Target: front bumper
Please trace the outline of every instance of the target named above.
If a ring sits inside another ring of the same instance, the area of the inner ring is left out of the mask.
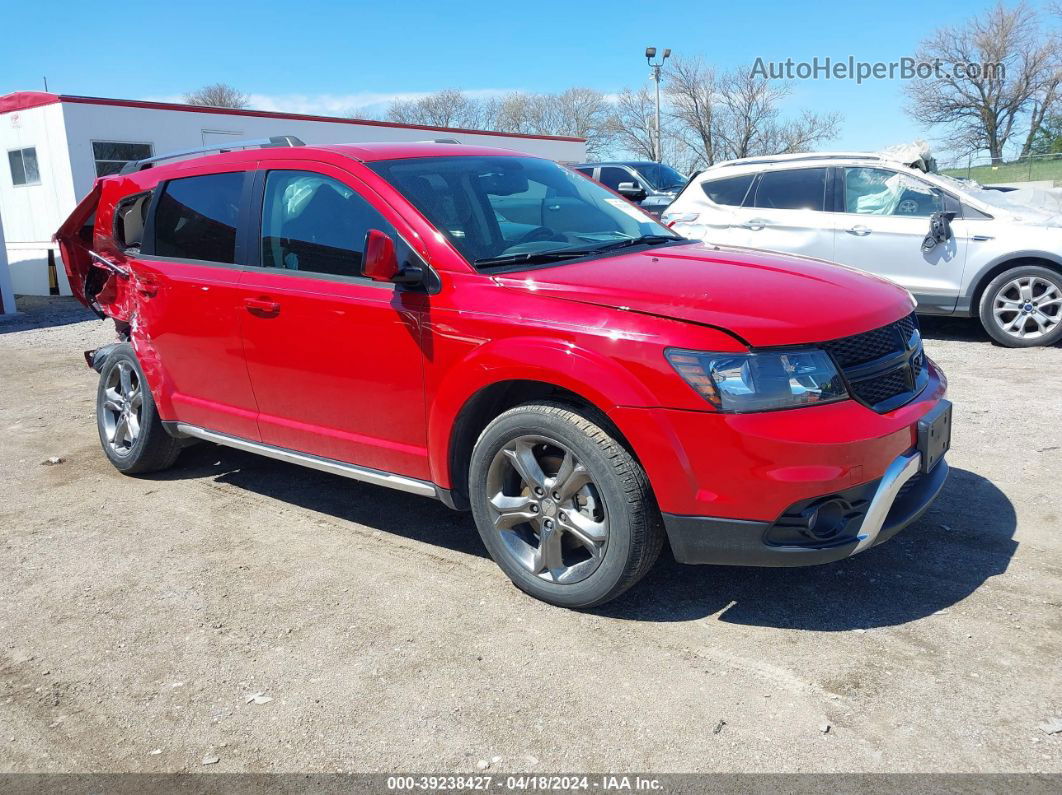
[[[675,558],[681,563],[762,566],[801,566],[828,563],[852,556],[890,538],[922,515],[943,487],[949,471],[948,463],[941,459],[929,473],[921,473],[922,454],[916,449],[896,456],[880,479],[842,492],[795,503],[774,522],[663,514],[664,523]]]

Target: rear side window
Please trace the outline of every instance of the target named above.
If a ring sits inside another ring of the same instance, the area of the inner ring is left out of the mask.
[[[701,184],[703,191],[712,202],[719,205],[734,206],[741,206],[754,179],[754,174],[745,175],[708,181]]]
[[[396,239],[397,235],[393,227],[352,188],[332,178],[311,172],[291,171],[272,171],[267,175],[263,208],[261,249],[263,266],[312,273],[351,277],[361,276],[362,259],[367,232],[371,229],[382,231]]]
[[[152,194],[148,191],[122,200],[115,211],[113,237],[117,246],[128,253],[139,250],[142,244],[146,220]]]
[[[753,205],[758,208],[779,209],[806,209],[823,211],[825,207],[825,195],[827,170],[822,167],[812,169],[797,169],[767,172],[762,174],[756,187]]]
[[[228,264],[235,263],[236,232],[244,180],[244,172],[233,172],[176,179],[167,182],[158,202],[158,208],[155,217],[155,255],[170,258],[200,260]]]

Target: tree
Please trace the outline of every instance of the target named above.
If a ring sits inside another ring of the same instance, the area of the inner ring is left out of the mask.
[[[676,59],[666,74],[665,92],[668,102],[669,136],[679,141],[671,147],[680,156],[693,161],[693,167],[711,165],[718,161],[745,157],[806,151],[836,136],[840,125],[840,116],[835,113],[818,113],[805,109],[793,118],[783,117],[781,105],[792,89],[787,84],[759,77],[748,67],[721,74],[698,59]]]
[[[917,52],[917,61],[924,63],[940,62],[941,68],[932,78],[912,80],[907,87],[909,101],[908,112],[918,121],[928,126],[944,128],[951,148],[986,149],[995,164],[1002,161],[1004,150],[1027,118],[1030,123],[1029,136],[1035,137],[1036,129],[1057,98],[1059,59],[1056,42],[1042,34],[1036,13],[1023,1],[1009,9],[1001,2],[984,14],[959,27],[941,29],[921,44]],[[954,65],[977,66],[981,68],[955,70]]]
[[[717,152],[715,135],[717,126],[716,109],[719,99],[717,80],[714,70],[707,66],[699,59],[685,59],[676,56],[668,70],[665,92],[670,104],[669,117],[677,122],[677,135],[698,157],[704,167],[714,164]]]
[[[611,123],[612,132],[618,144],[636,156],[652,160],[657,160],[655,132],[655,100],[646,87],[639,90],[624,89],[616,100]]]
[[[588,156],[602,156],[611,141],[610,107],[603,94],[592,89],[575,87],[558,94],[544,94],[512,92],[503,96],[479,100],[453,88],[436,92],[415,100],[393,102],[387,111],[387,119],[394,122],[432,126],[484,129],[515,133],[582,137],[586,139]]]
[[[393,102],[387,110],[387,120],[407,124],[415,124],[440,127],[473,128],[480,126],[480,110],[477,102],[458,90],[447,89],[424,96],[419,99]]]
[[[1041,124],[1030,146],[1030,155],[1051,155],[1062,154],[1062,114],[1045,119]]]
[[[221,82],[205,86],[193,92],[186,94],[184,98],[186,103],[191,105],[206,106],[241,109],[248,107],[249,97],[230,85]]]

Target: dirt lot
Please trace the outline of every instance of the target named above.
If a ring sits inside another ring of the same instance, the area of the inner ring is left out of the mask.
[[[186,450],[171,473],[136,479],[117,474],[100,453],[92,414],[96,376],[84,366],[80,351],[109,341],[112,331],[69,301],[22,301],[26,313],[0,328],[0,771],[469,771],[485,760],[493,771],[1062,771],[1062,734],[1048,735],[1040,725],[1062,715],[1062,349],[1014,351],[994,347],[966,321],[925,322],[928,352],[946,368],[956,411],[951,480],[930,513],[894,540],[847,562],[812,569],[770,570],[678,566],[666,556],[638,587],[602,610],[577,614],[537,603],[513,588],[484,553],[469,517],[430,501],[207,445]]]

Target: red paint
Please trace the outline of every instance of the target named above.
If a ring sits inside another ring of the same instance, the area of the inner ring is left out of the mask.
[[[770,520],[795,501],[879,478],[890,461],[913,444],[913,426],[943,395],[946,383],[933,366],[931,384],[916,401],[883,416],[853,401],[745,416],[717,413],[678,376],[664,358],[665,347],[738,353],[752,346],[806,344],[858,333],[898,320],[912,310],[905,291],[888,282],[810,260],[745,250],[679,246],[497,276],[477,273],[401,194],[361,163],[380,158],[505,152],[434,144],[388,144],[243,151],[200,158],[102,179],[57,234],[75,295],[84,300],[81,286],[94,265],[76,232],[95,208],[94,250],[130,274],[128,279],[104,270],[101,307],[129,324],[162,417],[453,487],[463,476],[450,468],[456,418],[481,389],[510,380],[537,381],[570,390],[609,415],[645,466],[661,509],[672,513]],[[346,184],[370,202],[438,275],[441,288],[433,294],[398,290],[391,284],[327,280],[294,271],[216,267],[125,256],[109,236],[115,201],[177,176],[259,168],[285,168],[322,173]]]

